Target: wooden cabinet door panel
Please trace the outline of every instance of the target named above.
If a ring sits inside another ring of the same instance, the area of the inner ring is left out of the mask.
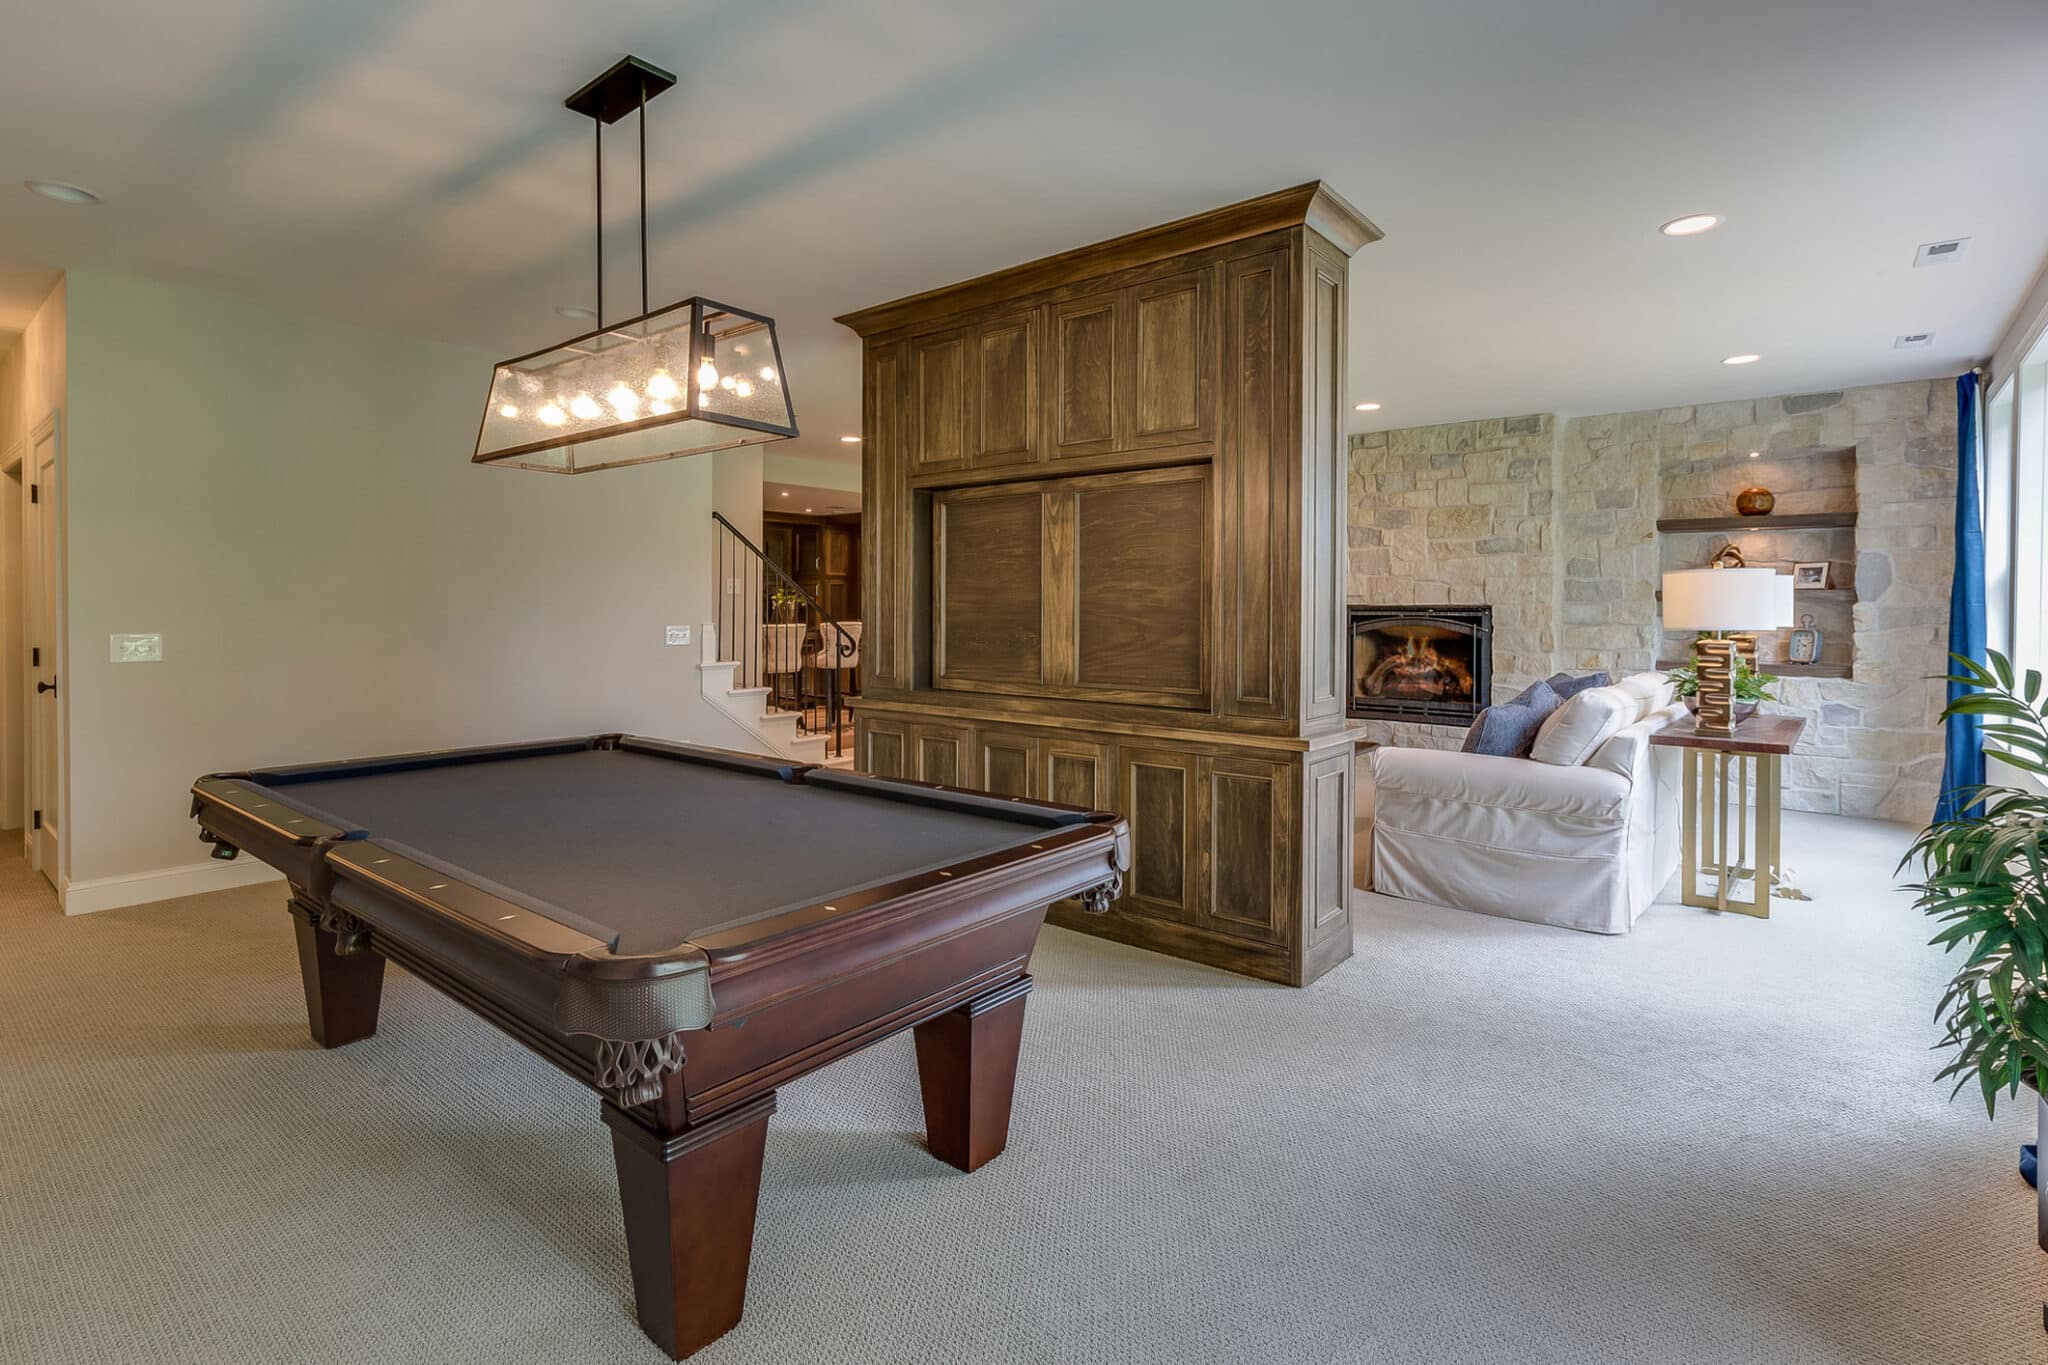
[[[1215,305],[1211,271],[1199,270],[1130,288],[1130,323],[1129,362],[1130,400],[1125,406],[1131,424],[1125,443],[1132,448],[1205,443],[1214,440],[1216,393],[1213,377],[1216,361]]]
[[[967,731],[959,727],[928,725],[913,725],[910,730],[911,744],[915,765],[915,780],[957,787],[971,785],[963,780],[966,770]]]
[[[934,497],[934,684],[940,688],[992,685],[1009,690],[1033,690],[1043,677],[1043,494],[1037,487],[1019,489],[963,490]]]
[[[1036,780],[1038,740],[1029,736],[983,731],[978,736],[975,747],[977,755],[977,779],[972,785],[996,795],[1032,798],[1039,796]]]
[[[913,776],[909,727],[900,721],[860,718],[857,724],[856,754],[859,770],[877,777],[907,779]]]
[[[1193,707],[1206,704],[1209,649],[1210,511],[1206,465],[1165,471],[1103,476],[1077,481],[1072,577],[1075,624],[1073,685],[1083,692],[1136,703]]]
[[[1050,306],[1050,454],[1054,458],[1099,454],[1116,448],[1120,432],[1119,416],[1124,387],[1119,295],[1107,292]]]
[[[912,344],[911,369],[912,474],[962,468],[967,465],[972,424],[968,330],[956,329],[915,340]]]
[[[1125,911],[1190,924],[1198,921],[1202,902],[1202,882],[1197,864],[1197,837],[1199,832],[1197,759],[1188,753],[1118,746],[1118,758],[1121,810],[1130,824],[1132,839],[1132,866],[1122,904]]]
[[[1108,746],[1083,740],[1045,739],[1040,744],[1042,781],[1038,794],[1043,800],[1092,809],[1112,809],[1109,775],[1110,755]]]
[[[975,337],[975,378],[974,409],[977,430],[970,461],[975,468],[1034,463],[1040,458],[1039,439],[1042,409],[1038,380],[1041,310],[1033,310],[980,324]]]
[[[1202,759],[1198,770],[1204,793],[1198,804],[1202,821],[1200,842],[1205,869],[1206,901],[1200,923],[1215,932],[1272,944],[1285,944],[1289,937],[1292,877],[1294,869],[1289,767],[1264,761],[1216,757]]]
[[[867,586],[858,598],[864,624],[862,682],[885,690],[908,686],[914,609],[912,583],[922,566],[913,564],[916,541],[912,498],[907,488],[906,443],[908,422],[903,399],[906,348],[901,342],[870,348],[864,386],[861,570],[859,580]]]

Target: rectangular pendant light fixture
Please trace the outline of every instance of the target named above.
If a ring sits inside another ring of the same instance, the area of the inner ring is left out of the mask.
[[[798,434],[773,320],[763,315],[696,297],[649,312],[646,295],[645,104],[674,83],[672,75],[629,56],[565,102],[597,123],[599,200],[602,204],[601,128],[637,108],[641,114],[641,315],[612,325],[602,322],[602,223],[599,232],[598,271],[599,326],[587,334],[496,365],[472,462],[571,475],[792,438]]]

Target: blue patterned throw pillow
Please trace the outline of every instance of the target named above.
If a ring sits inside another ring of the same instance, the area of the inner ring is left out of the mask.
[[[1546,680],[1547,685],[1555,692],[1561,701],[1591,687],[1610,685],[1610,675],[1603,670],[1580,677],[1564,672],[1556,673]]]
[[[1562,704],[1563,699],[1545,682],[1537,682],[1526,689],[1511,702],[1491,707],[1481,713],[1469,730],[1462,747],[1463,752],[1494,756],[1527,757],[1544,720]]]

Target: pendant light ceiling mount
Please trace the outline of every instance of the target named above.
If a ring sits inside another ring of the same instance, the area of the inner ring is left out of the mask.
[[[784,376],[773,319],[696,296],[658,309],[649,309],[646,200],[646,106],[676,84],[675,75],[629,55],[565,100],[565,108],[594,120],[597,222],[596,330],[496,366],[472,462],[571,475],[791,438],[798,434]],[[602,188],[602,128],[638,111],[639,149],[641,308],[638,316],[608,326],[604,320]]]

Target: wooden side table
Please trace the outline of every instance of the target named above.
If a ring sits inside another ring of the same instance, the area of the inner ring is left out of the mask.
[[[1688,715],[1651,734],[1650,744],[1682,749],[1682,902],[1696,907],[1768,918],[1771,888],[1781,875],[1782,759],[1793,751],[1806,725],[1802,716],[1754,715],[1737,723],[1733,735],[1701,734],[1695,716]],[[1748,901],[1730,898],[1730,884],[1747,874],[1754,890]],[[1701,869],[1714,869],[1717,883],[1713,895],[1701,894],[1698,884]],[[1750,828],[1750,791],[1755,791],[1756,827],[1753,839]]]

